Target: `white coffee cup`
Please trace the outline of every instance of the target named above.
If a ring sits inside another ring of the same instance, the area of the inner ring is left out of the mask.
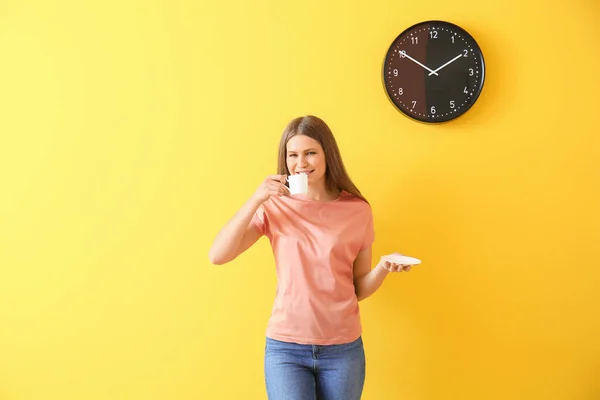
[[[306,194],[308,191],[308,176],[303,173],[299,173],[301,174],[290,175],[287,179],[289,183],[290,194]]]

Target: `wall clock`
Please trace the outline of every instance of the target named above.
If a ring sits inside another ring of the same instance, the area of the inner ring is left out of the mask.
[[[483,54],[475,39],[465,30],[454,24],[442,21],[426,21],[411,26],[398,35],[387,51],[383,67],[383,83],[389,99],[400,112],[418,121],[430,123],[446,122],[462,115],[476,102],[482,90],[485,77],[485,67]]]

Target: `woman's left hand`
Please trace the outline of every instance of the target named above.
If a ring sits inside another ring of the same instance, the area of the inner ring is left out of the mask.
[[[409,265],[402,264],[398,264],[383,260],[380,260],[380,265],[386,270],[390,272],[408,272],[411,270],[411,266]],[[396,253],[393,254],[401,255],[402,254]]]

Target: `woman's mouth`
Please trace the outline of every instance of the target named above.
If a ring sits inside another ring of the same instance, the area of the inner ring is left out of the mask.
[[[303,171],[296,171],[296,174],[304,174],[309,175],[313,173],[315,171],[313,170],[307,170]]]

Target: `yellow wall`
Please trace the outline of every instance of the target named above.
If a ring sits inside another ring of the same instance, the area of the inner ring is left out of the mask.
[[[312,112],[331,124],[353,178],[373,205],[377,233],[375,255],[396,251],[422,258],[425,262],[411,273],[391,276],[376,295],[362,304],[368,367],[365,400],[600,399],[600,211],[600,77],[599,5],[591,0],[545,2],[521,1],[333,1],[134,1],[3,1],[0,10],[0,400],[265,399],[262,368],[264,333],[274,293],[275,277],[268,243],[264,240],[229,266],[211,267],[206,256],[215,233],[267,174],[274,173],[277,141],[288,119]],[[415,123],[392,109],[383,90],[379,72],[388,46],[398,33],[413,23],[433,18],[455,22],[471,32],[484,50],[488,73],[482,97],[466,115],[449,124],[434,126]]]

